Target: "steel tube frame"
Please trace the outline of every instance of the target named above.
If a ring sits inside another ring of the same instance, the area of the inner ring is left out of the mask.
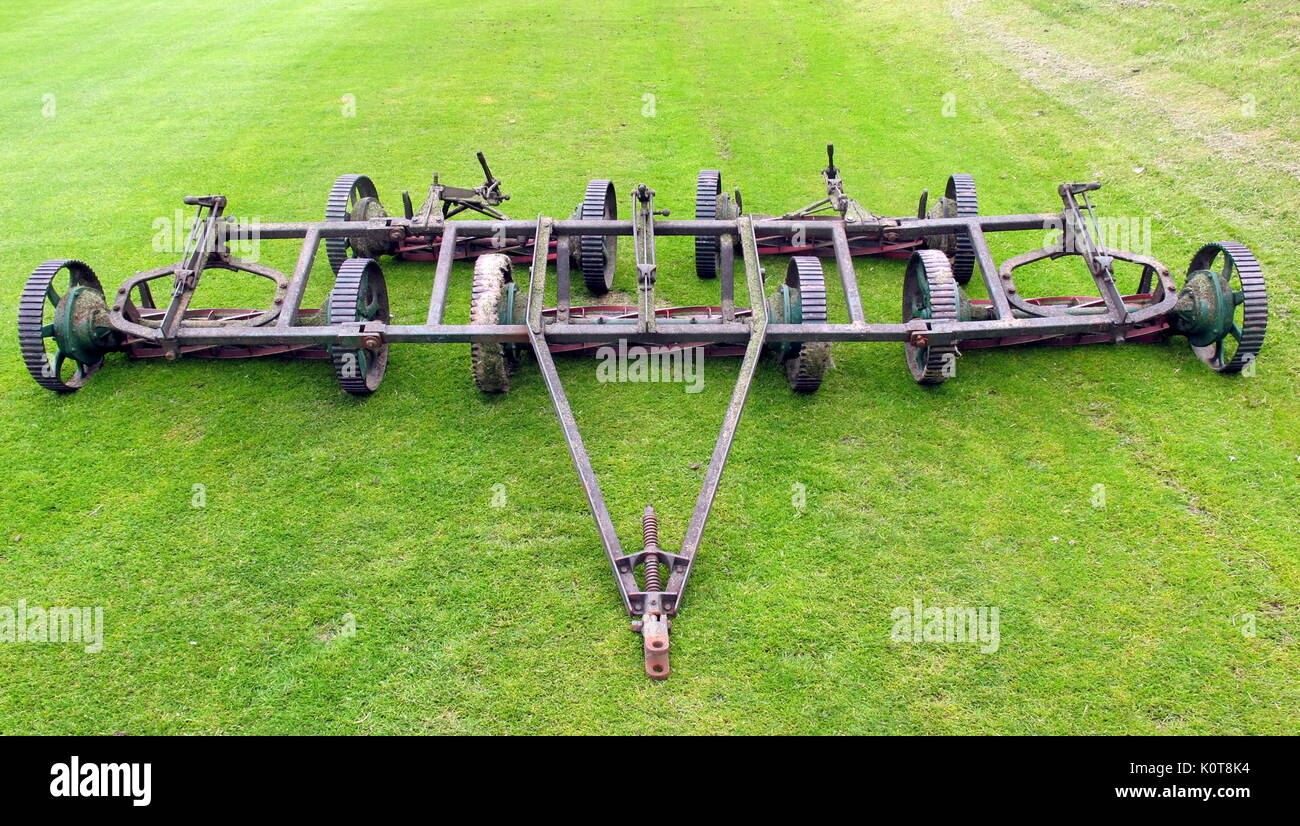
[[[866,323],[849,246],[852,229],[840,219],[758,220],[742,216],[755,235],[768,230],[789,233],[801,228],[808,236],[826,235],[831,241],[849,322],[769,326],[768,341],[905,342],[921,330],[936,345],[968,338],[1092,333],[1136,327],[1171,310],[1177,293],[1165,267],[1155,260],[1115,250],[1104,250],[1114,258],[1153,266],[1159,277],[1157,299],[1139,311],[1109,304],[1105,316],[1072,316],[1052,307],[1027,303],[1018,296],[1011,270],[1032,260],[1078,253],[1047,247],[1008,261],[999,273],[984,234],[1062,226],[1064,212],[1017,215],[887,221],[902,237],[915,238],[941,233],[964,232],[971,238],[980,274],[993,306],[994,320],[959,322]],[[401,218],[364,222],[232,224],[229,238],[303,238],[300,253],[274,324],[177,328],[172,338],[181,345],[242,344],[257,345],[354,344],[355,332],[336,325],[294,325],[323,239],[370,234],[386,236],[394,226],[441,236],[429,309],[424,324],[367,324],[389,343],[528,342],[524,325],[443,324],[456,242],[462,238],[491,236],[504,226],[510,236],[536,239],[538,223],[522,221],[460,221],[438,225],[423,225]],[[650,344],[666,344],[709,339],[721,343],[746,344],[753,321],[735,321],[729,266],[722,273],[724,319],[722,323],[691,325],[690,330],[661,329],[653,323],[567,323],[564,300],[559,317],[547,325],[547,339],[558,343],[615,342],[632,334]],[[653,236],[740,236],[740,219],[683,221],[659,220],[645,222]],[[549,234],[562,242],[578,235],[633,235],[636,222],[619,220],[548,220]],[[144,273],[126,281],[110,311],[115,328],[149,343],[167,340],[163,330],[131,321],[123,311],[122,299],[149,274]]]
[[[652,191],[640,186],[634,194],[633,220],[466,220],[453,223],[397,218],[358,222],[229,224],[226,239],[303,239],[295,266],[276,299],[277,312],[255,316],[257,323],[174,325],[172,331],[144,323],[131,301],[132,292],[176,267],[148,271],[125,281],[110,306],[111,323],[121,332],[174,354],[205,345],[287,346],[332,345],[359,347],[362,333],[387,343],[507,342],[531,344],[626,610],[646,639],[647,674],[666,677],[669,621],[678,612],[763,348],[770,342],[918,342],[939,345],[976,339],[1107,334],[1117,339],[1171,311],[1177,295],[1167,269],[1153,258],[1088,246],[1081,252],[1046,246],[996,265],[985,234],[1069,226],[1070,210],[1054,213],[946,218],[881,219],[863,224],[828,216],[770,219],[656,220]],[[705,341],[744,346],[739,373],[679,551],[671,552],[655,546],[624,552],[550,350],[551,343],[616,343],[622,339],[645,344],[680,345]],[[324,239],[361,236],[390,239],[401,234],[439,237],[429,308],[422,324],[301,324],[303,299]],[[850,248],[854,238],[886,231],[905,241],[941,234],[965,233],[970,239],[993,318],[974,321],[911,320],[905,323],[867,323]],[[444,319],[457,244],[502,234],[532,245],[525,324],[447,324]],[[797,231],[830,245],[849,321],[820,323],[768,323],[758,238]],[[722,239],[721,322],[655,323],[655,241],[658,236],[717,236]],[[637,316],[595,323],[571,318],[569,250],[578,236],[631,236],[636,252],[639,298]],[[1012,274],[1021,265],[1069,254],[1087,256],[1105,306],[1087,314],[1070,314],[1058,307],[1029,303],[1019,297]],[[1109,266],[1097,267],[1092,257],[1100,255],[1144,265],[1143,283],[1156,279],[1149,305],[1135,306],[1117,299]],[[738,314],[735,304],[733,239],[739,239],[749,313]],[[551,241],[555,239],[558,307],[549,317],[543,307]],[[643,588],[636,579],[636,568],[663,564],[668,578],[656,589]]]

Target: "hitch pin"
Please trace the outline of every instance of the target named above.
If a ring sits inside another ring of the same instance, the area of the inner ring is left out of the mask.
[[[644,645],[645,671],[651,679],[666,679],[670,672],[669,655],[670,641],[668,623],[658,614],[647,613],[642,616],[641,623]]]

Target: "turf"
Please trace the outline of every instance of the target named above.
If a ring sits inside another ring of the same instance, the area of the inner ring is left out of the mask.
[[[345,397],[322,362],[129,362],[117,355],[80,393],[60,398],[35,386],[13,350],[0,364],[1,604],[103,606],[106,630],[100,654],[69,644],[0,644],[0,733],[1296,733],[1298,715],[1300,449],[1295,229],[1300,181],[1296,13],[1289,3],[998,0],[994,2],[492,3],[345,0],[118,1],[110,14],[86,0],[17,0],[0,21],[1,294],[15,298],[30,269],[48,257],[84,258],[108,284],[175,258],[153,242],[185,194],[226,193],[232,215],[270,220],[318,220],[329,185],[340,172],[370,173],[391,206],[403,186],[421,194],[435,168],[452,184],[476,181],[472,150],[486,150],[518,216],[567,215],[590,177],[654,185],[659,205],[689,216],[696,170],[719,167],[751,211],[780,212],[819,198],[822,144],[834,140],[850,192],[879,213],[908,214],[953,171],[974,174],[986,214],[1053,210],[1057,182],[1100,178],[1104,213],[1151,220],[1152,251],[1180,275],[1200,243],[1230,237],[1253,247],[1267,273],[1274,314],[1256,376],[1231,378],[1209,372],[1184,343],[970,353],[950,382],[930,392],[912,384],[899,345],[836,346],[834,368],[819,395],[796,398],[771,363],[757,377],[674,639],[672,679],[647,681],[539,375],[526,366],[503,399],[474,392],[467,345],[396,346],[382,390],[364,402]],[[662,384],[600,385],[590,362],[562,360],[560,368],[626,545],[648,500],[660,510],[665,544],[679,542],[738,365],[711,361],[701,394]],[[999,608],[1001,647],[891,641],[892,610],[912,603]],[[717,286],[695,281],[689,240],[659,243],[661,297],[680,303],[709,302]],[[897,319],[902,264],[864,260],[858,276],[871,318]],[[424,313],[431,266],[384,263],[398,321]],[[1025,293],[1070,294],[1088,286],[1082,271],[1054,266],[1024,280]],[[195,304],[227,305],[262,294],[221,277],[207,280]],[[469,266],[456,267],[452,321],[468,318]],[[998,257],[1040,245],[1031,233],[994,240]],[[265,241],[263,262],[289,268],[294,246]],[[627,244],[617,288],[632,287]],[[316,276],[309,304],[330,287]],[[0,339],[16,338],[9,312]]]

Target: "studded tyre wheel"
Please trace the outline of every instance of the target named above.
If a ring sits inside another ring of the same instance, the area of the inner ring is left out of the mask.
[[[1194,280],[1209,278],[1216,282],[1222,295],[1221,317],[1211,342],[1189,334],[1193,351],[1212,370],[1223,373],[1239,373],[1255,360],[1263,346],[1268,321],[1268,299],[1262,270],[1253,253],[1245,246],[1237,242],[1226,241],[1205,244],[1193,257],[1189,266],[1185,292],[1193,286]]]
[[[966,174],[953,174],[948,180],[944,195],[928,213],[927,218],[976,217],[979,213],[978,200],[973,176]],[[942,251],[948,256],[953,277],[958,285],[966,285],[972,277],[976,261],[974,248],[967,233],[958,232],[949,234],[927,236],[925,240],[928,248]]]
[[[379,200],[376,187],[367,175],[347,174],[339,177],[332,187],[328,197],[325,215],[325,221],[363,221],[388,216]],[[354,252],[356,257],[378,259],[381,255],[391,253],[393,245],[387,240],[376,240],[361,238],[326,238],[325,245],[327,258],[333,272],[337,275],[344,261]]]
[[[332,325],[372,321],[387,323],[390,318],[386,284],[379,264],[371,259],[351,258],[343,262],[328,299],[328,323]],[[386,370],[390,346],[385,342],[373,348],[355,348],[332,344],[329,349],[336,376],[343,390],[355,396],[368,396],[378,389]]]
[[[20,298],[18,316],[18,338],[23,361],[33,379],[47,389],[62,393],[74,392],[102,367],[105,353],[116,347],[115,335],[94,332],[95,321],[103,322],[107,312],[102,287],[93,270],[85,263],[77,260],[57,259],[45,262],[36,268],[25,284]],[[70,342],[67,335],[55,335],[60,330],[80,332],[77,343]],[[67,271],[66,291],[61,295],[58,291],[65,285],[55,283],[62,271]],[[54,344],[52,353],[46,344]]]
[[[790,259],[784,284],[769,300],[769,316],[774,323],[798,324],[824,323],[827,319],[825,281],[820,260],[813,256],[795,256]],[[779,345],[775,351],[786,373],[787,381],[792,390],[801,393],[813,393],[819,389],[826,373],[832,365],[830,342],[793,342]]]
[[[956,321],[958,317],[958,290],[948,258],[940,250],[929,249],[916,251],[909,260],[904,280],[903,311],[904,322],[919,318],[938,321]],[[905,357],[910,371],[917,382],[923,385],[938,385],[950,377],[957,353],[956,345],[932,346],[917,346],[907,342],[905,346]]]
[[[695,219],[700,220],[715,220],[718,216],[718,202],[721,191],[721,173],[716,170],[704,170],[699,172],[696,185],[695,204]],[[697,276],[702,279],[713,279],[717,277],[720,264],[720,238],[716,236],[696,236],[695,241],[695,265]]]
[[[594,295],[602,295],[612,290],[616,263],[617,235],[600,236],[580,236],[578,240],[578,263],[587,289]],[[596,179],[588,182],[584,198],[578,210],[581,220],[617,219],[614,186],[610,180]]]
[[[504,254],[483,254],[476,260],[472,288],[470,323],[476,325],[507,324],[526,324],[526,299],[513,281],[510,258]],[[476,342],[471,344],[471,368],[475,384],[481,392],[493,394],[508,392],[510,386],[510,378],[521,360],[525,346],[495,342]]]

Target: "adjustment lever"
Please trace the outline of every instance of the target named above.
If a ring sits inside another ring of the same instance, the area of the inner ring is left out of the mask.
[[[183,203],[187,205],[214,208],[219,205],[224,206],[226,202],[225,196],[219,195],[208,195],[204,196],[184,196]]]
[[[1081,194],[1086,192],[1098,190],[1102,187],[1102,183],[1097,181],[1082,183],[1073,183],[1062,185],[1072,194]]]
[[[484,153],[481,151],[477,151],[476,155],[485,176],[485,183],[489,185],[496,182],[485,159]]]

